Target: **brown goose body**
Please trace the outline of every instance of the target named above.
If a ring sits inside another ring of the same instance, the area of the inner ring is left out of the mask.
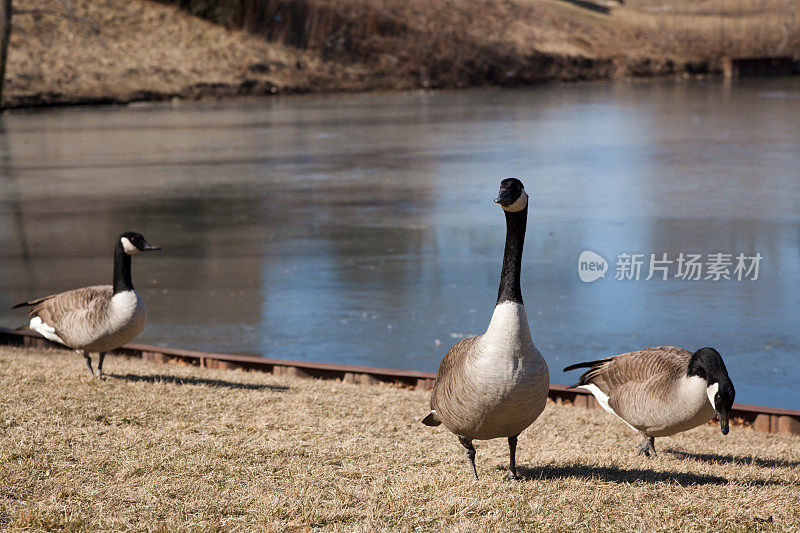
[[[446,427],[455,434],[466,438],[480,440],[516,436],[536,420],[545,407],[549,385],[549,375],[546,362],[532,342],[524,306],[514,302],[503,302],[496,307],[490,325],[485,334],[460,341],[448,351],[440,365],[430,403],[431,408]]]
[[[73,348],[84,357],[90,373],[99,377],[102,373],[102,368],[105,352],[119,347],[135,338],[143,329],[147,320],[147,308],[143,299],[134,289],[131,278],[131,256],[141,252],[159,250],[159,247],[147,242],[141,234],[134,232],[125,232],[118,237],[114,249],[114,270],[113,285],[89,286],[52,295],[18,304],[12,308],[29,307],[30,327],[52,341]],[[92,368],[90,352],[100,353],[96,371]]]
[[[685,349],[674,347],[656,347],[622,354],[596,362],[580,378],[578,387],[591,391],[605,410],[620,418],[630,426],[648,437],[658,437],[672,435],[704,424],[714,417],[715,410],[708,396],[708,384],[705,379],[695,376],[687,376],[687,369],[693,354]]]
[[[68,291],[27,302],[31,319],[30,327],[50,340],[63,344],[74,349],[89,352],[104,352],[118,347],[132,340],[143,330],[147,319],[147,309],[144,301],[134,289],[114,294],[111,284],[85,287]]]
[[[431,411],[421,422],[432,427],[442,423],[458,437],[467,454],[473,476],[478,478],[475,462],[476,451],[471,441],[507,437],[509,446],[509,465],[507,478],[518,479],[516,471],[516,448],[518,435],[536,420],[545,407],[549,386],[549,374],[546,362],[533,343],[522,297],[520,281],[522,256],[528,213],[528,196],[521,182],[513,177],[501,181],[499,194],[495,202],[502,207],[506,221],[506,239],[497,302],[487,331],[482,335],[462,340],[450,349],[441,362],[430,400]]]

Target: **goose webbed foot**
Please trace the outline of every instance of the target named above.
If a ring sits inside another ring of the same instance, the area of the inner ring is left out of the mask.
[[[509,466],[508,471],[506,475],[506,480],[518,480],[521,478],[517,475],[516,468],[516,463],[515,459],[516,453],[517,439],[518,435],[516,436],[508,437],[509,451]]]
[[[645,437],[645,438],[640,445],[637,450],[637,454],[650,458],[656,457],[657,455],[654,444],[654,437]]]
[[[472,443],[472,440],[458,435],[459,440],[462,445],[466,450],[466,454],[471,466],[472,472],[475,480],[478,480],[478,478],[475,461],[476,451]]]

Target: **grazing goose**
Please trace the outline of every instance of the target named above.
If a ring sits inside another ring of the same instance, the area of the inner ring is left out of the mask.
[[[497,302],[486,334],[461,340],[449,350],[441,362],[430,401],[432,411],[421,421],[430,427],[442,424],[455,434],[465,448],[474,477],[478,478],[475,463],[475,449],[471,441],[507,437],[510,455],[507,478],[517,480],[515,456],[518,435],[536,420],[545,407],[549,386],[548,365],[533,343],[521,293],[520,282],[521,265],[528,209],[528,196],[519,180],[510,177],[501,182],[499,196],[495,201],[504,209],[507,229],[504,256]]]
[[[17,304],[13,308],[29,306],[30,327],[48,339],[74,349],[84,357],[90,373],[98,377],[102,375],[102,368],[105,352],[116,348],[130,341],[143,330],[147,316],[146,304],[134,289],[131,280],[131,255],[144,251],[161,250],[158,246],[148,243],[140,233],[126,232],[117,239],[114,252],[114,272],[113,285],[89,286]],[[90,352],[100,352],[96,373],[92,369]]]
[[[726,435],[729,430],[729,414],[733,404],[735,391],[720,354],[713,348],[702,348],[693,353],[678,347],[655,347],[634,352],[626,353],[601,360],[576,364],[566,367],[565,372],[578,368],[589,368],[573,387],[582,388],[591,392],[605,410],[621,419],[629,426],[646,437],[637,451],[647,457],[656,456],[654,437],[669,436],[706,423],[717,413],[722,434]]]

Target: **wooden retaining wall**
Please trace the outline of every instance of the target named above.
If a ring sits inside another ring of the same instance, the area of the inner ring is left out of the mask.
[[[275,359],[240,355],[211,353],[139,344],[128,344],[112,352],[118,355],[163,363],[190,365],[209,368],[267,372],[279,375],[325,379],[335,379],[355,383],[383,383],[425,390],[432,389],[436,373],[372,367]],[[741,404],[735,403],[730,418],[731,425],[743,426],[770,433],[800,435],[800,411],[794,410]],[[0,327],[0,345],[20,346],[25,347],[67,349],[60,345],[49,341],[29,330],[14,330]],[[581,390],[569,389],[565,385],[551,384],[548,398],[558,404],[568,404],[591,409],[602,409],[590,393]]]

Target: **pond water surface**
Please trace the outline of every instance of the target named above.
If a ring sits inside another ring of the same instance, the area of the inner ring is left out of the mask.
[[[17,301],[89,284],[111,283],[113,239],[124,230],[139,230],[164,251],[134,258],[134,283],[148,302],[151,318],[139,342],[211,351],[433,371],[448,347],[462,337],[484,332],[495,301],[505,232],[503,213],[493,202],[501,178],[519,176],[532,196],[521,284],[535,341],[549,363],[553,383],[572,383],[577,376],[560,373],[567,364],[651,346],[716,347],[724,357],[741,402],[800,409],[800,331],[800,79],[746,80],[729,85],[717,81],[552,85],[528,89],[276,99],[231,104],[62,109],[0,117],[0,325],[22,326],[25,314],[7,309]],[[679,253],[698,253],[707,270],[710,253],[731,254],[728,281],[677,279]],[[578,257],[587,249],[608,260],[606,276],[588,284],[578,277]],[[640,279],[614,279],[625,253],[645,254]],[[761,258],[757,279],[735,279],[737,255]],[[667,281],[658,270],[648,281],[650,253],[667,260]]]

